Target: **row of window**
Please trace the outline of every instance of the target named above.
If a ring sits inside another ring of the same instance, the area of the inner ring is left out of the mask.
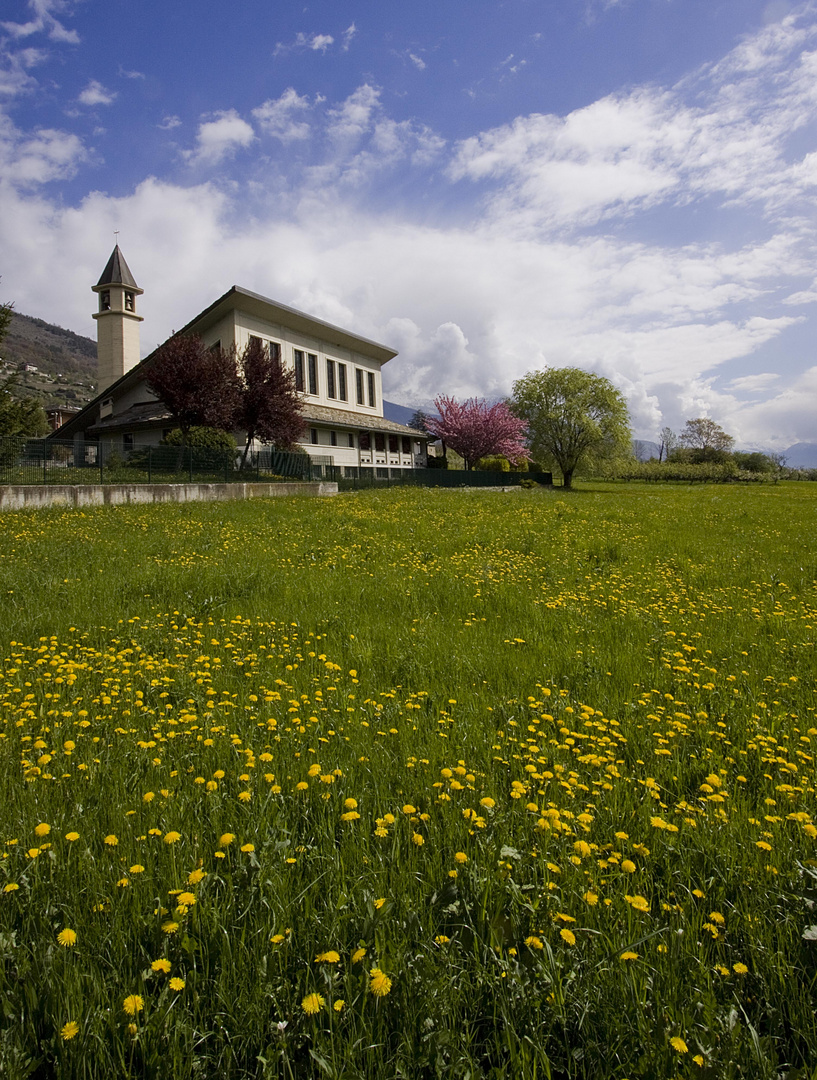
[[[319,395],[318,355],[293,349],[296,389],[314,396]],[[326,394],[329,399],[344,401],[349,401],[349,390],[346,363],[326,358]],[[355,367],[355,381],[356,401],[358,405],[367,405],[372,408],[376,407],[376,390],[375,373]]]
[[[374,433],[374,448],[376,452],[385,452],[387,438],[389,452],[395,454],[401,452],[405,455],[412,454],[411,437],[391,434]],[[372,450],[372,441],[371,434],[367,432],[361,432],[358,437],[358,445],[360,450],[366,452]],[[319,442],[318,429],[313,427],[310,431],[310,443],[316,446]],[[338,432],[330,430],[330,446],[338,446]],[[354,433],[348,433],[347,437],[349,449],[355,447]]]

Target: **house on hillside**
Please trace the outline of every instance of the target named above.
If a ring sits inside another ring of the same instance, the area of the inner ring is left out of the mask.
[[[240,287],[234,286],[187,323],[179,333],[199,335],[208,346],[229,349],[233,344],[240,354],[253,337],[280,356],[282,362],[294,371],[297,388],[303,399],[302,415],[307,426],[303,449],[319,462],[354,469],[361,467],[418,468],[427,466],[427,435],[383,417],[381,367],[397,355],[395,350]],[[108,448],[123,451],[158,443],[175,426],[169,412],[144,382],[155,353],[140,361],[137,298],[142,295],[117,244],[97,284],[91,288],[100,298],[97,312],[99,392],[96,398],[49,436],[78,443],[107,444]]]

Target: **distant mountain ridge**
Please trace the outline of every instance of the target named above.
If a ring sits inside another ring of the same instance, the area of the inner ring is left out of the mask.
[[[8,332],[0,344],[0,356],[5,366],[4,374],[17,372],[17,395],[34,397],[46,407],[82,407],[96,395],[97,357],[96,341],[36,318],[15,312],[12,317]],[[23,365],[31,365],[36,371],[21,371]]]

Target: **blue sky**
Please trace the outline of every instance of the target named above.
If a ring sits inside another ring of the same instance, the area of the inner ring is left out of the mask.
[[[105,265],[118,228],[120,245],[140,286],[144,353],[236,283],[399,348],[383,375],[388,398],[409,405],[427,404],[437,393],[499,397],[527,370],[573,364],[607,375],[628,397],[635,433],[645,439],[698,415],[711,415],[744,445],[782,448],[796,441],[817,441],[817,362],[814,349],[817,294],[817,5],[786,0],[417,0],[286,5],[252,0],[194,5],[53,0],[6,0],[0,30],[0,295],[22,311],[94,336],[92,285]]]

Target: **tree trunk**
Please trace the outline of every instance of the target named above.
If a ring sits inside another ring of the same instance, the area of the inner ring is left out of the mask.
[[[248,432],[246,437],[244,451],[239,470],[242,473],[246,464],[250,446],[254,438],[254,432]]]
[[[572,482],[574,470],[575,469],[571,468],[567,470],[563,470],[563,489],[572,489]]]

